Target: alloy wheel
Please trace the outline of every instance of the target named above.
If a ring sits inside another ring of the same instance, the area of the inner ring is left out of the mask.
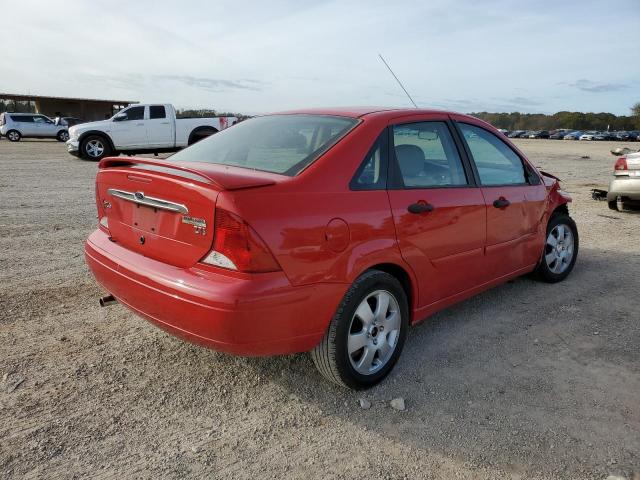
[[[570,228],[564,224],[557,224],[549,233],[546,240],[545,251],[545,261],[550,271],[556,274],[562,274],[569,266],[573,258],[574,250],[574,239]]]
[[[401,313],[398,302],[393,294],[385,290],[376,290],[365,297],[359,305],[352,317],[347,344],[348,355],[352,366],[357,372],[363,375],[370,375],[382,369],[390,360],[397,346],[401,327]]]
[[[98,158],[103,154],[105,149],[104,144],[100,140],[94,139],[87,142],[85,149],[86,153],[93,158]]]

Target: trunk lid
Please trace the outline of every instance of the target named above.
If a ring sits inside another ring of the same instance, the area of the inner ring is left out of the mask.
[[[271,185],[276,182],[270,175],[221,165],[176,163],[160,160],[107,158],[100,162],[96,182],[96,201],[101,222],[107,229],[112,240],[128,249],[165,263],[180,267],[190,267],[205,257],[212,247],[214,235],[214,215],[217,198],[221,190],[233,190]]]

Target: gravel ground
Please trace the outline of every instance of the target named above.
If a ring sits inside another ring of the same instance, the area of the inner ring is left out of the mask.
[[[103,292],[90,275],[81,255],[83,241],[96,224],[93,180],[97,165],[68,156],[62,143],[26,140],[14,145],[3,139],[0,145],[0,478],[197,478],[356,478],[603,479],[612,474],[640,480],[640,246],[640,214],[609,211],[605,202],[591,201],[590,188],[607,186],[614,159],[608,152],[616,143],[524,140],[517,142],[536,164],[559,176],[575,198],[571,210],[581,233],[580,255],[573,274],[563,284],[549,285],[523,277],[440,313],[412,329],[397,368],[384,383],[365,393],[350,392],[324,382],[306,355],[271,358],[235,358],[187,344],[160,331],[118,305],[100,310],[97,299]],[[405,411],[390,408],[392,398],[405,398]]]

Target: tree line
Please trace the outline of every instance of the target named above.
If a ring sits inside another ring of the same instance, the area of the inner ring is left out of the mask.
[[[532,114],[516,112],[506,113],[476,112],[470,115],[488,122],[497,128],[505,129],[510,131],[517,130],[549,130],[563,128],[577,130],[623,131],[640,129],[640,102],[632,107],[632,116],[620,116],[610,113],[592,113],[561,111],[551,115],[543,114]]]

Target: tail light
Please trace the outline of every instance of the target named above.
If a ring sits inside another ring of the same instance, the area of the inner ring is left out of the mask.
[[[620,157],[616,162],[614,168],[614,170],[619,171],[628,170],[628,167],[627,162],[625,157]]]
[[[264,242],[252,228],[242,219],[236,215],[223,209],[217,208],[215,212],[215,233],[213,249],[202,261],[204,263],[242,272],[253,273],[277,271],[281,268]]]

